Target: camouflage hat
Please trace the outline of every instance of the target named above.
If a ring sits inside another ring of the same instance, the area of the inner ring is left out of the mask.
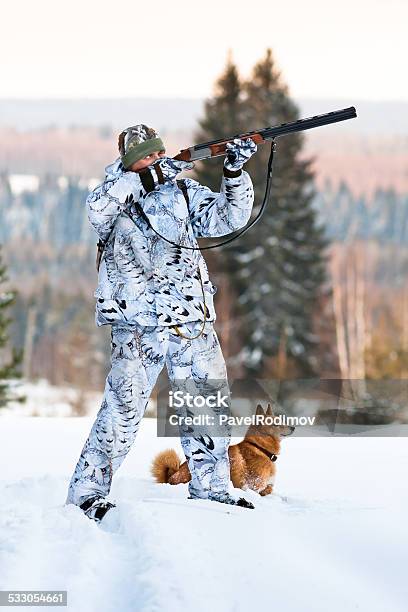
[[[134,163],[142,159],[153,152],[160,151],[165,151],[165,147],[162,140],[154,129],[149,127],[144,124],[140,124],[126,128],[119,136],[118,141],[118,146],[123,166],[127,169]]]

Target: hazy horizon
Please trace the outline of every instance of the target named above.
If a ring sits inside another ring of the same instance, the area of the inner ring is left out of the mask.
[[[0,128],[12,127],[19,130],[42,129],[53,127],[110,127],[114,129],[122,129],[128,125],[139,123],[149,123],[161,131],[180,131],[190,130],[197,126],[198,120],[203,116],[205,98],[150,98],[146,97],[132,98],[111,97],[78,99],[63,98],[53,99],[0,99]],[[345,99],[319,98],[300,99],[292,98],[299,107],[300,117],[304,118],[354,105],[357,110],[357,118],[331,127],[332,133],[341,135],[349,132],[367,134],[408,134],[408,102],[396,101],[381,102],[377,101],[365,101],[354,98]]]

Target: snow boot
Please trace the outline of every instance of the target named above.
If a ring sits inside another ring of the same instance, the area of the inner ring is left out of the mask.
[[[249,501],[242,497],[237,499],[232,496],[227,492],[215,493],[217,492],[210,492],[208,498],[208,499],[222,503],[239,506],[245,508],[254,509],[254,505]]]
[[[84,512],[87,517],[97,522],[101,521],[105,515],[111,508],[116,507],[116,504],[113,503],[106,500],[102,497],[91,497],[84,501],[80,506],[80,507]]]

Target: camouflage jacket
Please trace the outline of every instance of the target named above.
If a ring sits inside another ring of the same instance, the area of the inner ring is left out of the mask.
[[[184,179],[188,194],[189,205],[175,181],[159,185],[152,191],[146,192],[137,173],[125,170],[119,158],[105,169],[105,180],[90,193],[86,201],[88,218],[99,238],[106,243],[99,270],[98,286],[94,293],[96,299],[95,321],[97,326],[112,324],[175,325],[190,321],[204,321],[204,299],[207,321],[216,321],[213,298],[217,289],[210,280],[206,263],[201,252],[179,248],[158,237],[146,221],[145,215],[153,228],[161,235],[179,245],[198,247],[197,238],[225,236],[245,226],[250,218],[254,199],[253,185],[250,177],[244,169],[234,177],[228,177],[225,169],[222,178],[220,192],[214,192],[190,178]],[[145,214],[140,214],[139,204]]]

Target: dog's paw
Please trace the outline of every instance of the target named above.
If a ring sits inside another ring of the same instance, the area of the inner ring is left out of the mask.
[[[258,493],[262,496],[265,496],[273,493],[273,487],[272,485],[268,485],[267,487]]]

